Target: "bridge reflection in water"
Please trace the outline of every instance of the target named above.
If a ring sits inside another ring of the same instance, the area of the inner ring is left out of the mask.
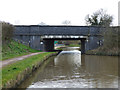
[[[40,69],[33,74],[30,78],[23,83],[20,87],[29,88],[118,88],[118,57],[102,56],[83,55],[81,55],[81,52],[76,50],[72,51],[65,51],[61,52],[58,56],[54,57],[52,57],[42,65]]]

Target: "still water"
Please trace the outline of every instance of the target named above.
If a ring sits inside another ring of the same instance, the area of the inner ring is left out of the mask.
[[[49,58],[49,60],[45,61],[43,65],[36,71],[25,81],[18,87],[21,88],[27,88],[25,89],[32,88],[118,88],[118,57],[108,56],[104,56],[86,55],[81,55],[81,51],[76,50],[74,50],[78,48],[76,47],[72,48],[67,48],[58,55],[54,57]]]

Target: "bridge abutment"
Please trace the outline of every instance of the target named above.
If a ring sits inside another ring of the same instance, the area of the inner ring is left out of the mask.
[[[85,54],[85,39],[82,39],[81,42],[81,54]]]
[[[47,52],[54,51],[54,40],[43,40],[43,44],[44,44],[43,48],[45,49],[42,50],[46,52],[47,50]]]

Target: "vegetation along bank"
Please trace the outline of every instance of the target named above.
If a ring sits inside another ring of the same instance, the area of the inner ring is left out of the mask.
[[[1,23],[2,23],[2,49],[0,49],[0,52],[2,52],[2,59],[0,60],[4,60],[16,57],[24,55],[31,53],[37,52],[41,52],[40,51],[32,49],[29,47],[24,45],[19,42],[15,42],[17,41],[12,40],[14,28],[14,26],[10,24],[5,22],[0,22]]]
[[[111,27],[110,27],[106,28],[106,29],[103,33],[102,35],[104,36],[104,40],[103,45],[96,49],[87,51],[86,54],[99,55],[103,55],[116,56],[120,56],[120,48],[119,50],[120,42],[120,27],[118,27],[114,29]]]
[[[43,53],[33,56],[30,57],[21,61],[19,61],[15,63],[14,63],[2,68],[2,88],[14,88],[16,87],[23,81],[35,70],[39,67],[40,67],[41,64],[51,56],[58,54],[55,52],[46,52],[44,53]]]
[[[5,88],[12,88],[16,87],[30,75],[33,71],[39,67],[40,67],[41,64],[51,56],[58,54],[55,52],[43,52],[43,53],[33,56],[32,56],[21,61],[17,61],[16,63],[10,64],[2,68],[1,67],[0,76],[3,76],[1,77],[0,77],[0,81],[3,81],[1,82],[3,83],[0,82],[0,87]],[[14,26],[10,24],[5,22],[0,22],[1,23],[2,23],[2,59],[1,59],[2,61],[8,59],[24,55],[31,53],[37,52],[41,52],[40,51],[32,49],[28,46],[26,46],[20,43],[13,40],[12,40],[14,28]]]
[[[120,26],[116,27],[117,28],[112,28],[112,24],[113,20],[114,19],[112,15],[108,14],[107,13],[104,9],[101,9],[95,12],[91,15],[88,14],[85,19],[87,25],[94,26],[98,26],[105,27],[105,31],[104,29],[101,35],[104,37],[104,42],[102,46],[94,50],[87,51],[86,54],[101,55],[105,55],[116,56],[120,56],[120,52],[119,48],[120,44]]]

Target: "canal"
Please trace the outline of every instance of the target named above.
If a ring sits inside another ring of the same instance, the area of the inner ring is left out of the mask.
[[[21,84],[18,88],[27,88],[25,89],[34,88],[118,88],[118,57],[112,56],[104,56],[86,55],[81,55],[81,53],[76,46],[71,48],[67,48],[58,55],[50,58],[42,64],[40,68],[33,73],[30,77]]]

